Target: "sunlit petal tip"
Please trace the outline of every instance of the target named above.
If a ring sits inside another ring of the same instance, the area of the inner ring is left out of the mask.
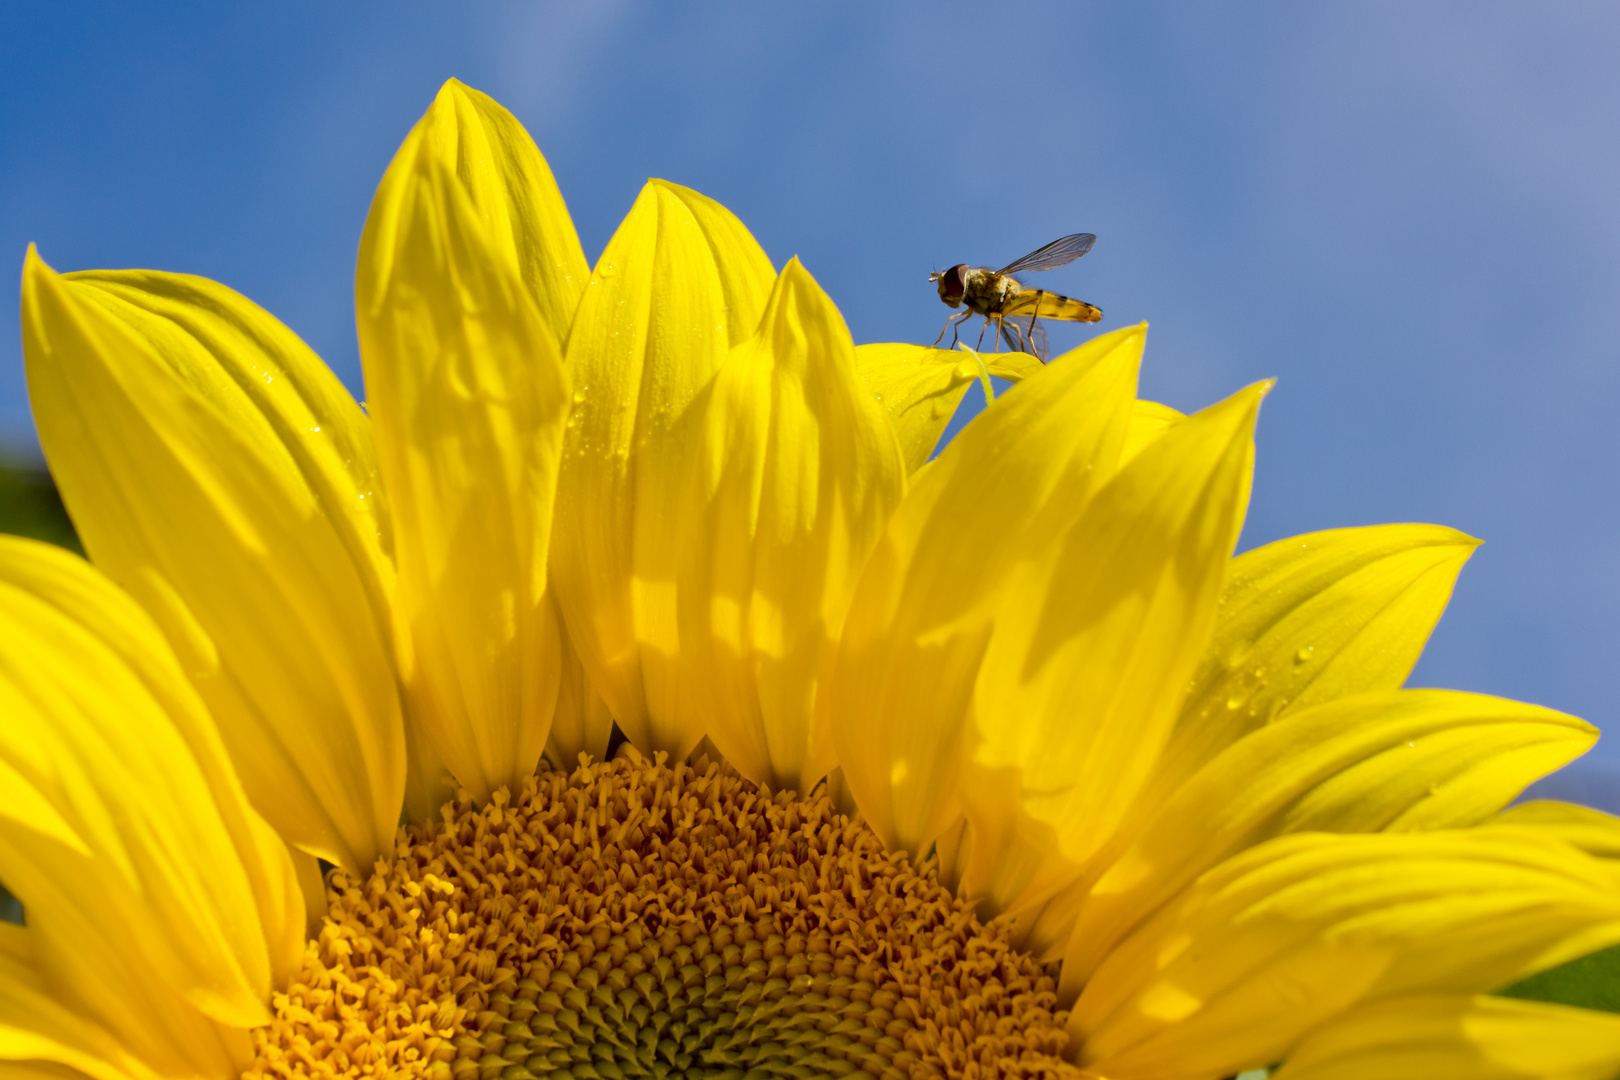
[[[54,273],[52,269],[43,259],[35,242],[30,241],[26,246],[24,261],[24,270],[25,280],[27,275],[43,271]]]
[[[665,696],[666,707],[696,709],[685,721],[693,732],[706,732],[740,772],[774,786],[810,790],[832,766],[830,739],[823,733],[824,683],[857,574],[904,489],[904,470],[898,442],[880,405],[861,383],[850,334],[837,307],[795,257],[778,276],[755,335],[731,351],[700,401],[702,441],[695,486],[685,516],[672,520],[691,552],[679,565],[674,585],[681,618],[680,671],[687,694]]]
[[[1228,574],[1214,638],[1191,688],[1175,738],[1160,769],[1160,790],[1167,791],[1241,735],[1280,716],[1347,695],[1399,688],[1416,663],[1428,635],[1447,605],[1455,579],[1478,541],[1448,527],[1414,524],[1328,530],[1280,540],[1237,556]]]
[[[394,608],[396,651],[412,715],[432,752],[476,799],[521,781],[543,753],[562,675],[560,633],[555,606],[545,599],[552,507],[571,390],[560,347],[587,279],[582,251],[547,165],[514,117],[482,93],[448,83],[397,154],[378,190],[362,239],[357,284],[361,354],[381,470],[397,534],[399,579]]]
[[[1261,405],[1275,385],[1276,379],[1267,379],[1255,382],[1233,393],[1223,400],[1189,416],[1188,420],[1196,421],[1201,431],[1197,439],[1210,448],[1236,441],[1251,440]],[[1162,440],[1143,453],[1168,452],[1169,443]],[[1175,429],[1182,429],[1186,425],[1178,424]]]
[[[1203,411],[1209,414],[1222,413],[1226,415],[1233,438],[1249,441],[1251,464],[1253,451],[1252,442],[1254,430],[1262,404],[1276,386],[1276,379],[1266,379],[1255,382],[1233,394],[1229,398]]]
[[[413,198],[411,178],[434,187],[456,189],[473,213],[452,215],[456,232],[481,234],[482,258],[504,265],[519,279],[557,341],[564,340],[590,272],[564,201],[546,161],[520,122],[504,107],[484,93],[451,78],[440,88],[429,108],[404,141],[377,192],[367,230],[378,234],[379,243],[363,245],[361,265],[373,271],[357,278],[357,295],[364,310],[378,303],[396,252],[391,236],[405,210],[400,200]]]
[[[818,289],[820,285],[816,285],[813,277],[803,265],[798,255],[789,256],[789,258],[780,272],[781,276],[789,277],[789,280],[797,284],[801,279],[806,280]]]
[[[1120,342],[1136,342],[1138,351],[1147,341],[1147,322],[1143,321],[1101,334],[1044,363],[1028,353],[979,353],[961,342],[961,348],[979,359],[990,374],[1014,383],[1023,382],[1055,364],[1069,363],[1068,357],[1079,353],[1090,355],[1097,347],[1108,348],[1118,347]]]
[[[1486,543],[1482,538],[1478,538],[1454,528],[1443,526],[1433,526],[1437,529],[1444,529],[1448,535],[1451,542],[1472,549],[1482,546]]]
[[[1045,365],[1046,369],[1085,362],[1103,352],[1119,349],[1131,349],[1140,358],[1145,346],[1148,324],[1143,322],[1138,324],[1122,327],[1097,336],[1054,358]]]
[[[778,298],[791,297],[799,290],[809,289],[820,293],[820,287],[796,254],[789,258],[780,271],[764,316],[762,316],[762,324],[770,320],[773,309],[783,302]]]
[[[392,840],[403,777],[395,678],[387,655],[386,604],[391,574],[365,415],[317,356],[273,317],[228,288],[199,277],[140,270],[57,274],[31,252],[23,280],[24,356],[41,443],[82,540],[98,567],[129,592],[156,618],[217,720],[251,797],[287,839],[342,865],[364,866]]]
[[[760,334],[771,335],[773,322],[778,332],[819,333],[829,335],[820,342],[823,347],[830,346],[842,357],[847,356],[852,363],[853,340],[840,312],[815,278],[795,255],[788,260],[777,279],[761,321]],[[805,323],[814,323],[813,327],[806,328]]]
[[[462,96],[470,96],[477,93],[479,97],[484,97],[458,78],[451,76],[442,83],[435,99],[435,106],[444,100]]]
[[[776,276],[772,264],[748,228],[726,206],[699,191],[674,182],[654,178],[644,185],[643,194],[658,197],[675,215],[668,241],[687,248],[685,257],[713,262],[727,316],[726,323],[733,346],[753,333],[758,315],[752,305],[767,294]]]
[[[32,330],[39,345],[49,349],[50,337],[44,321],[49,317],[41,308],[44,293],[48,292],[54,305],[67,305],[70,312],[72,303],[62,286],[63,277],[40,256],[36,243],[30,242],[25,253],[21,283],[22,313],[25,334]]]
[[[680,615],[674,585],[679,557],[696,546],[671,530],[693,511],[689,486],[701,448],[693,435],[701,423],[700,398],[733,349],[754,338],[777,275],[770,261],[743,224],[717,202],[681,185],[652,179],[643,189],[598,260],[568,335],[566,357],[576,396],[567,428],[556,505],[552,580],[580,664],[625,735],[639,750],[684,755],[695,742],[680,703],[687,698],[679,653]]]

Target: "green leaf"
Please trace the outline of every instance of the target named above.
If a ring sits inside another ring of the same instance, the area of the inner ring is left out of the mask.
[[[20,901],[0,884],[0,922],[4,922],[19,925],[25,925],[24,908]]]
[[[8,463],[0,460],[0,532],[24,536],[48,542],[83,554],[83,550],[50,476],[44,469]]]
[[[1616,945],[1532,976],[1498,992],[1499,996],[1568,1005],[1611,1012],[1620,1013],[1620,945]]]

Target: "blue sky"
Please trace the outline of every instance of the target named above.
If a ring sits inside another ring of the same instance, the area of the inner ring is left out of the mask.
[[[206,274],[241,290],[284,319],[360,391],[351,306],[353,256],[371,193],[398,142],[449,75],[494,94],[523,120],[548,156],[592,258],[649,175],[680,181],[719,199],[743,217],[778,265],[797,253],[842,307],[857,340],[932,341],[945,315],[925,274],[958,261],[998,264],[1072,230],[1098,233],[1096,251],[1041,283],[1100,305],[1106,328],[1151,320],[1143,395],[1196,409],[1259,377],[1281,379],[1262,413],[1255,492],[1243,547],[1318,528],[1402,520],[1441,521],[1485,539],[1412,682],[1532,699],[1620,729],[1620,424],[1620,64],[1620,8],[1601,4],[661,4],[536,2],[517,4],[11,4],[0,7],[0,248],[17,268],[29,240],[59,269],[138,265]],[[14,307],[0,308],[0,442],[32,447]],[[1598,749],[1587,779],[1620,777],[1620,733]],[[1054,347],[1077,344],[1083,331],[1053,327]]]

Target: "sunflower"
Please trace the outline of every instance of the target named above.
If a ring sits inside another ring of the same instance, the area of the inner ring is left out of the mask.
[[[234,291],[201,278],[146,271],[54,272],[30,250],[21,301],[30,392],[46,454],[91,560],[15,538],[0,543],[0,878],[25,907],[25,925],[0,924],[0,1059],[14,1076],[116,1078],[369,1075],[459,1080],[620,1080],[625,1077],[1219,1077],[1276,1065],[1286,1080],[1374,1076],[1605,1077],[1620,1069],[1620,1017],[1483,994],[1620,940],[1620,821],[1555,803],[1501,810],[1526,784],[1589,748],[1594,729],[1551,710],[1471,694],[1401,688],[1475,541],[1448,529],[1411,525],[1317,532],[1232,557],[1248,494],[1260,384],[1190,416],[1135,398],[1145,327],[1107,333],[1047,365],[902,345],[855,346],[835,306],[796,259],[779,272],[729,211],[687,188],[652,180],[591,270],[545,161],[513,116],[453,80],[407,139],[380,185],[361,243],[355,302],[368,401],[358,405],[298,337]],[[1017,383],[929,461],[961,395],[995,373]]]

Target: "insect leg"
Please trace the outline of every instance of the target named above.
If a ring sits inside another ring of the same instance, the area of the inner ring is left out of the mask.
[[[1003,327],[1010,325],[1013,331],[1012,335],[1003,335],[1009,337],[1008,346],[1016,351],[1027,351],[1023,324],[1019,323],[1016,317],[1003,321]]]
[[[946,330],[960,325],[960,321],[972,313],[969,311],[965,311],[948,317],[940,333],[932,347],[937,347],[942,339]],[[953,342],[951,348],[954,348],[956,341],[956,337],[953,332]]]
[[[985,321],[981,329],[980,337],[976,346],[975,351],[979,351],[982,350],[982,341],[985,330],[989,325],[991,320],[989,316],[985,316]]]
[[[971,315],[971,311],[965,311],[949,316],[933,346],[937,347],[943,336],[946,329],[950,329],[957,324],[957,321]],[[955,339],[953,335],[953,348],[955,344]]]
[[[1028,328],[1026,346],[1025,351],[1033,355],[1037,355],[1033,343],[1034,332],[1038,318],[1041,301],[1045,295],[1043,290],[1036,290],[1036,301],[1034,311],[1031,315],[1031,320]]]

